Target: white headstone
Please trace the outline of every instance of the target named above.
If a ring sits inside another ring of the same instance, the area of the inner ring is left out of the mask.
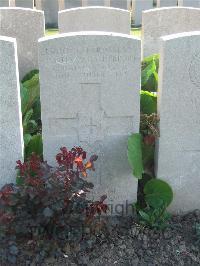
[[[44,11],[45,19],[45,24],[47,28],[54,28],[58,27],[58,17],[59,5],[58,0],[41,0],[36,4],[37,9],[43,10]]]
[[[140,86],[140,40],[129,35],[101,32],[79,32],[75,33],[64,34],[49,38],[44,38],[39,41],[40,74],[43,135],[44,158],[51,164],[55,164],[55,154],[61,146],[65,146],[69,149],[76,145],[80,145],[91,154],[97,154],[99,158],[95,165],[96,171],[92,175],[91,181],[95,183],[95,190],[98,195],[107,194],[108,198],[108,202],[114,204],[115,208],[117,203],[123,204],[135,202],[137,195],[137,181],[132,175],[127,159],[127,140],[129,135],[133,132],[139,132],[140,102],[139,90]]]
[[[17,51],[17,47],[16,40],[11,38],[1,36],[0,39],[0,188],[7,183],[15,182],[17,173],[15,169],[17,160],[23,160],[23,137],[22,122],[21,107],[20,96],[19,75],[18,70]]]
[[[0,0],[0,7],[9,7],[9,0]]]
[[[199,8],[200,6],[200,0],[178,0],[178,5],[181,6],[194,7]]]
[[[195,8],[179,7],[169,7],[167,8],[160,8],[147,11],[143,12],[142,42],[143,50],[143,57],[151,55],[159,52],[160,37],[166,35],[184,32],[191,31],[200,30],[200,9]]]
[[[81,7],[82,5],[82,0],[65,0],[65,9],[76,8],[77,7]]]
[[[0,16],[1,20],[0,35],[12,37],[17,39],[18,49],[19,70],[20,76],[20,80],[26,74],[30,71],[38,68],[38,39],[44,36],[44,16],[43,12],[31,9],[19,8],[0,8]]]
[[[159,8],[160,7],[164,7],[177,6],[177,0],[157,0],[157,7]]]
[[[161,46],[158,101],[160,120],[160,136],[158,148],[158,164],[157,176],[169,182],[174,191],[174,199],[171,208],[173,212],[187,212],[196,209],[200,207],[200,154],[200,63],[200,32],[190,32],[166,36],[162,37]]]
[[[87,0],[87,5],[90,6],[104,6],[104,0]]]
[[[140,26],[142,23],[142,12],[145,10],[152,9],[153,7],[153,0],[134,0],[132,1],[133,9],[132,7],[133,11],[133,19],[135,26]]]
[[[113,7],[127,10],[128,9],[129,11],[130,4],[130,0],[110,0],[110,6]]]
[[[34,6],[34,0],[15,0],[15,3],[16,7],[32,8],[33,10]]]
[[[129,11],[114,8],[106,7],[82,7],[78,8],[60,11],[59,14],[59,29],[60,33],[63,33],[79,31],[100,31],[115,32],[127,34],[130,34],[130,15]]]

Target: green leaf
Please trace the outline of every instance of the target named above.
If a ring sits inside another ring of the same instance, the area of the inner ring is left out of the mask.
[[[149,215],[145,212],[141,210],[139,210],[139,214],[142,218],[143,220],[149,222],[150,220],[150,219]]]
[[[147,114],[149,115],[153,113],[157,113],[157,95],[156,95],[153,93],[147,91],[143,91],[143,89],[140,93],[140,101],[141,111],[143,114]]]
[[[151,76],[152,75],[153,75],[155,71],[156,73],[156,65],[154,60],[150,62],[144,70],[142,70],[141,79],[141,85],[144,86],[147,82]]]
[[[43,151],[42,137],[41,134],[36,134],[38,135],[34,135],[29,142],[25,150],[26,158],[31,157],[29,156],[33,153],[35,153],[41,157],[42,157]]]
[[[148,205],[154,208],[160,208],[161,206],[162,205],[167,206],[165,207],[169,206],[173,199],[173,193],[172,189],[169,184],[162,180],[158,179],[151,179],[151,180],[147,182],[144,188],[145,200]]]
[[[38,99],[39,99],[40,95],[39,77],[39,74],[35,74],[31,79],[24,82],[21,86],[21,92],[22,104],[22,108],[23,116],[30,110]]]
[[[142,89],[146,91],[149,91],[156,92],[158,87],[158,78],[159,60],[159,55],[156,54],[145,58],[142,63]]]
[[[28,80],[32,79],[32,78],[34,75],[39,73],[39,70],[35,69],[33,70],[32,70],[24,76],[24,77],[21,82],[23,83]]]
[[[22,115],[24,116],[26,112],[28,104],[29,98],[28,92],[27,88],[22,85],[24,84],[21,84],[20,89],[21,103]]]
[[[128,139],[128,160],[131,167],[133,171],[133,175],[139,179],[142,179],[143,170],[142,151],[142,144],[141,146],[142,140],[141,135],[138,133],[134,134],[132,134]]]
[[[23,126],[27,126],[27,125],[33,114],[33,109],[31,109],[27,111],[23,119]]]
[[[25,148],[27,146],[30,141],[32,137],[30,134],[25,134],[24,137],[24,142]]]

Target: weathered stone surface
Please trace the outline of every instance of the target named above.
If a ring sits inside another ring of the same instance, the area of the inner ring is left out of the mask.
[[[0,39],[0,188],[7,183],[15,182],[16,176],[16,171],[15,169],[17,160],[23,160],[23,142],[22,121],[21,110],[20,93],[19,78],[17,56],[17,49],[16,40],[11,38],[1,36]]]
[[[159,84],[158,101],[160,120],[160,136],[158,148],[157,176],[169,182],[174,191],[174,200],[170,209],[175,212],[185,212],[200,208],[200,196],[199,198],[200,189],[200,100],[200,32],[190,32],[166,36],[163,37],[161,42]]]
[[[15,0],[16,7],[33,8],[34,8],[34,0]]]
[[[43,12],[29,9],[19,8],[0,8],[0,16],[1,20],[0,35],[12,37],[17,39],[18,49],[19,71],[20,75],[20,79],[27,73],[32,70],[38,68],[38,39],[44,36],[44,16]]]
[[[133,18],[135,26],[138,26],[142,24],[142,12],[146,10],[154,8],[153,7],[153,0],[133,0],[132,4],[133,6]]]
[[[178,0],[178,5],[181,6],[195,7],[198,8],[200,7],[200,0]]]
[[[143,55],[144,57],[159,52],[160,37],[166,35],[177,33],[193,31],[200,30],[200,9],[195,8],[179,7],[170,7],[166,8],[162,8],[154,9],[147,11],[143,11],[143,20],[142,37]]]
[[[164,7],[177,6],[177,0],[157,0],[157,7],[159,8],[160,7]]]
[[[81,7],[82,5],[82,0],[75,0],[77,1],[71,0],[65,0],[65,9],[76,8],[77,7]]]
[[[0,0],[0,7],[9,7],[9,0]]]
[[[137,190],[137,181],[132,175],[127,159],[127,140],[129,135],[133,132],[139,132],[140,102],[139,92],[140,84],[140,40],[129,35],[101,32],[78,32],[76,33],[63,34],[56,37],[42,38],[39,42],[39,56],[41,91],[44,157],[50,164],[55,164],[55,160],[54,156],[61,146],[65,146],[71,148],[75,145],[80,145],[91,154],[97,154],[99,157],[95,165],[96,171],[91,174],[91,180],[95,185],[95,190],[97,195],[108,194],[108,202],[114,204],[114,208],[118,203],[126,205],[126,199],[129,204],[136,200]]]
[[[115,32],[127,34],[130,34],[130,15],[129,11],[106,7],[82,7],[68,10],[64,10],[59,12],[59,29],[60,33],[63,33],[79,31],[100,31]]]

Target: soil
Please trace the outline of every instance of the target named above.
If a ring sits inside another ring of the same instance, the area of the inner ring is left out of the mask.
[[[112,265],[135,266],[146,266],[167,265],[171,266],[176,265],[195,266],[200,265],[200,240],[195,229],[195,225],[200,222],[200,210],[198,210],[183,216],[173,216],[168,227],[162,231],[147,228],[137,224],[130,218],[118,218],[116,217],[109,221],[109,230],[96,237],[95,244],[91,249],[83,252],[79,251],[72,253],[68,247],[64,250],[62,256],[58,258],[48,258],[41,264],[44,266],[82,265],[95,266],[99,265],[108,266]],[[38,265],[33,257],[31,259],[25,258],[22,253],[17,262],[17,265]]]

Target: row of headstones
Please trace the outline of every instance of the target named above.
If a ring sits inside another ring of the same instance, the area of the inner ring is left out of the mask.
[[[136,26],[141,25],[142,21],[142,11],[152,9],[155,1],[151,0],[132,0],[134,1],[128,0],[75,0],[77,1],[71,0],[36,0],[35,2],[37,10],[44,10],[45,15],[46,27],[58,27],[58,11],[61,10],[79,7],[94,6],[96,5],[101,6],[113,7],[128,10],[132,13],[132,18]],[[156,6],[158,7],[177,6],[175,5],[183,6],[200,7],[200,0],[156,0]],[[8,6],[12,7],[16,6],[17,7],[34,8],[34,0],[0,0],[0,7],[4,7]]]
[[[16,7],[14,6],[19,7],[30,8],[34,8],[34,0],[0,0],[0,7]]]
[[[130,11],[133,22],[135,26],[140,26],[142,22],[142,11],[150,9],[154,7],[161,7],[178,6],[176,5],[183,6],[200,7],[200,0],[75,0],[57,0],[59,1],[53,0],[36,0],[36,8],[44,10],[45,14],[46,24],[47,27],[58,27],[58,10],[60,11],[66,9],[90,6],[102,6],[118,8],[128,10]]]
[[[126,157],[126,147],[127,135],[133,132],[138,132],[139,124],[140,55],[141,45],[140,40],[127,35],[123,35],[97,32],[86,33],[73,33],[40,40],[39,45],[41,93],[44,151],[45,159],[53,163],[53,156],[62,144],[68,147],[79,144],[91,153],[97,153],[100,157],[95,177],[93,176],[98,192],[108,194],[110,202],[114,204],[134,201],[136,197],[137,185],[129,170]],[[199,33],[179,34],[163,38],[158,44],[161,56],[160,64],[159,105],[161,135],[158,150],[158,176],[169,181],[175,192],[175,201],[172,209],[186,211],[200,206],[197,197],[199,185],[200,151],[199,119],[200,87],[199,68],[200,64]],[[0,54],[1,58],[1,70],[0,74],[1,88],[0,102],[1,110],[1,183],[14,178],[14,165],[16,160],[22,158],[23,147],[19,93],[17,64],[16,45],[14,40],[2,38]],[[19,62],[24,63],[24,74],[37,66],[37,40],[44,35],[44,17],[41,11],[13,9],[16,14],[1,11],[2,24],[4,28],[0,34],[12,36],[20,29],[17,41]],[[174,17],[180,17],[180,12],[184,10],[185,16],[191,20],[192,16],[198,21],[200,9],[171,8],[165,10],[169,19],[170,10],[176,10]],[[190,28],[180,28],[176,30],[188,31],[197,30],[191,23]],[[26,22],[29,17],[30,27],[22,28],[24,17]],[[18,23],[17,15],[20,10],[20,18]],[[160,32],[160,36],[164,35],[166,31]],[[12,22],[13,28],[6,21]],[[156,23],[157,26],[162,28],[161,24]],[[30,65],[34,61],[36,65]],[[20,68],[20,75],[23,76]]]
[[[135,26],[140,26],[142,22],[142,11],[146,10],[151,9],[155,6],[154,4],[155,0],[96,0],[57,0],[59,1],[53,0],[36,0],[36,8],[39,9],[44,10],[45,14],[46,26],[49,27],[58,27],[58,11],[66,9],[90,6],[102,6],[118,8],[123,9],[130,11],[133,22]],[[177,6],[175,5],[183,6],[200,7],[200,0],[156,0],[156,6],[160,7]]]
[[[31,9],[15,8],[0,8],[0,16],[1,20],[0,35],[12,37],[17,39],[18,50],[19,68],[20,79],[22,79],[25,74],[33,69],[38,68],[38,39],[45,36],[45,24],[44,13],[41,11]],[[107,31],[128,34],[130,33],[130,21],[129,12],[125,10],[105,8],[94,8],[94,10],[88,9],[82,10],[83,12],[81,16],[81,10],[73,12],[65,13],[60,12],[60,32],[84,31]],[[77,17],[77,21],[79,22],[84,20],[84,23],[75,23],[75,17]]]
[[[44,36],[44,17],[43,12],[29,9],[22,9],[18,8],[6,9],[0,9],[1,25],[0,34],[16,38],[18,43],[18,53],[19,59],[20,79],[29,71],[38,67],[37,58],[37,43],[38,39]],[[143,57],[159,52],[159,38],[162,36],[182,32],[200,30],[200,9],[195,8],[173,7],[168,8],[154,9],[143,12],[142,43],[142,51]],[[61,33],[64,33],[80,31],[100,31],[115,32],[127,34],[130,34],[129,12],[124,10],[106,8],[97,8],[88,8],[75,10],[71,9],[59,12],[59,28]]]

